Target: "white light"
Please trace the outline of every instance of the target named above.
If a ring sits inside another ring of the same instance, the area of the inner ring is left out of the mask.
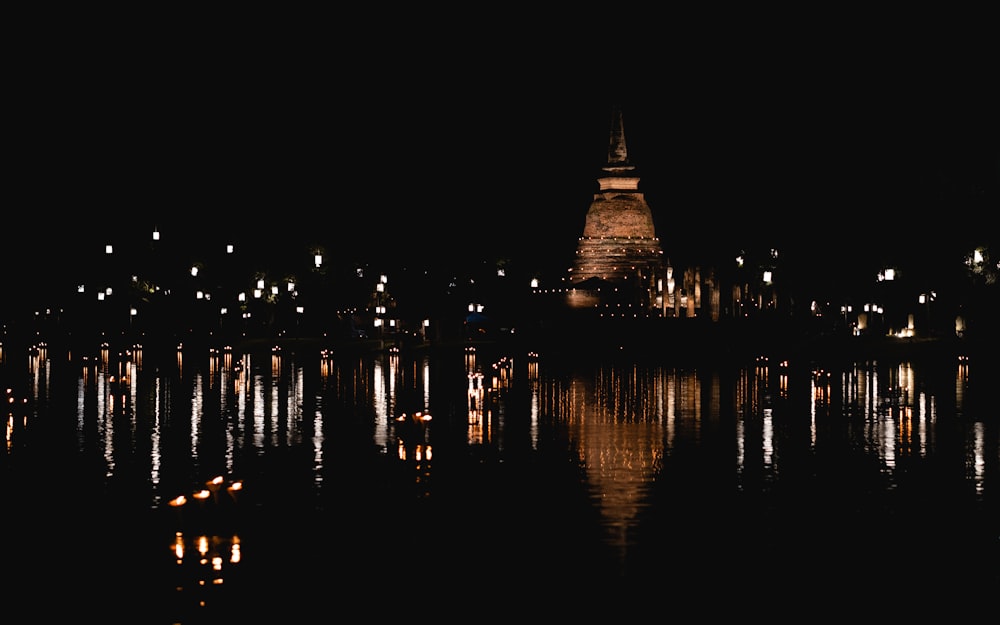
[[[105,246],[105,253],[110,255],[111,254],[113,253],[113,249],[112,245],[109,244]]]
[[[314,257],[315,266],[319,268],[322,264],[323,259],[321,254],[316,254]]]
[[[199,271],[197,266],[192,266],[190,270],[190,272],[191,276],[195,277],[198,275],[198,271]]]
[[[230,254],[234,253],[234,245],[232,244],[227,244],[226,249],[226,253]]]
[[[160,235],[159,231],[154,229],[153,234],[152,232],[152,237],[154,241],[158,241],[160,239]]]

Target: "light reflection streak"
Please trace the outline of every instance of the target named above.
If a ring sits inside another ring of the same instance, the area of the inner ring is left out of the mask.
[[[541,414],[541,407],[539,387],[539,364],[537,358],[533,354],[529,354],[529,359],[527,367],[527,372],[528,382],[530,386],[530,395],[529,418],[530,422],[529,431],[531,446],[532,450],[537,450],[539,441],[539,421]]]
[[[304,404],[304,391],[305,387],[304,378],[304,367],[298,363],[293,363],[290,378],[291,387],[288,393],[288,400],[286,404],[286,410],[288,423],[287,428],[287,436],[284,442],[287,445],[295,445],[302,442],[301,426],[303,419],[301,409]]]
[[[250,408],[253,412],[253,435],[254,447],[259,449],[264,447],[265,439],[265,417],[264,386],[260,374],[252,374],[248,377],[249,387],[246,393],[252,398]]]
[[[271,368],[270,375],[266,379],[269,383],[263,392],[266,397],[270,397],[270,401],[267,409],[267,425],[270,436],[270,444],[274,446],[280,446],[282,442],[280,438],[280,434],[281,430],[280,426],[281,408],[280,404],[282,379],[281,375],[280,358],[273,355],[271,361]],[[262,384],[265,379],[262,375],[259,380]]]
[[[324,436],[324,429],[323,406],[319,402],[309,423],[312,435],[310,440],[313,448],[313,483],[317,493],[319,494],[323,485],[324,461],[324,452],[323,448]],[[326,379],[325,366],[328,358],[321,358],[319,365],[319,374],[320,389],[324,386]],[[305,407],[306,385],[303,366],[303,376],[300,380],[299,405]]]
[[[122,408],[128,411],[129,419],[129,438],[134,449],[137,443],[136,439],[137,429],[137,416],[136,412],[138,371],[137,354],[133,350],[132,357],[126,362],[128,398],[128,402]]]
[[[374,442],[377,448],[385,451],[389,450],[390,409],[392,398],[392,391],[391,376],[383,371],[384,367],[380,359],[376,359],[373,365],[372,385],[375,419]]]
[[[982,497],[985,491],[986,459],[986,454],[985,427],[982,421],[978,421],[973,425],[972,432],[972,442],[970,446],[968,463],[969,471],[967,477],[972,483],[977,496]]]
[[[471,445],[481,444],[486,440],[484,431],[485,409],[485,403],[484,376],[478,372],[471,372],[467,374],[468,384],[468,408],[467,419],[468,423],[467,442]]]
[[[919,445],[918,446],[918,452],[921,457],[926,457],[930,449],[932,442],[930,438],[932,434],[932,430],[931,426],[936,418],[935,409],[933,398],[929,398],[926,393],[922,392],[918,396],[917,410],[918,418],[918,424],[917,433]]]
[[[243,424],[243,429],[246,429],[248,402],[251,390],[249,380],[249,373],[251,370],[251,355],[244,355],[236,365],[235,376],[233,385],[234,393],[236,400],[236,419],[237,423]],[[254,442],[259,444],[259,441],[255,439]],[[256,430],[252,430],[256,435]]]
[[[957,411],[961,414],[964,408],[965,391],[967,386],[969,373],[968,368],[968,361],[964,358],[960,358],[957,368],[955,379],[955,404]]]
[[[529,419],[531,449],[539,447],[539,427],[549,419],[565,423],[578,449],[594,499],[618,545],[628,545],[647,492],[678,443],[698,444],[709,430],[704,429],[721,411],[718,379],[707,385],[696,372],[662,367],[604,367],[592,375],[560,379],[534,358],[525,366],[531,397],[522,414],[507,403],[503,391],[519,383],[516,369],[503,363],[487,368],[489,375],[455,382],[468,384],[468,445],[503,444],[504,420]],[[726,392],[735,389],[736,427],[726,435],[736,437],[735,454],[739,488],[746,488],[757,471],[767,480],[777,480],[787,430],[795,419],[808,420],[808,443],[814,451],[839,418],[852,446],[876,457],[890,476],[906,457],[932,457],[935,451],[939,398],[922,387],[923,370],[908,363],[900,365],[871,361],[854,363],[834,376],[825,371],[790,379],[764,362],[743,368]],[[211,407],[220,405],[235,415],[225,421],[238,427],[253,419],[253,444],[262,449],[267,442],[288,446],[300,443],[304,407],[324,389],[366,409],[375,405],[375,439],[410,462],[421,463],[413,482],[428,489],[430,443],[424,440],[401,450],[390,423],[399,396],[431,404],[430,379],[434,379],[430,362],[400,364],[399,356],[362,359],[339,368],[330,357],[320,361],[322,389],[307,388],[313,381],[300,362],[272,371],[269,378],[253,375],[247,355],[232,368],[223,364],[214,370],[219,377],[194,375],[190,429],[192,454],[206,456],[215,451],[204,444],[212,425]],[[144,371],[137,359],[122,370],[128,393],[121,407],[106,353],[99,366],[88,363],[79,369],[76,390],[76,434],[80,447],[103,452],[109,477],[119,470],[114,461],[130,451],[122,447],[144,429],[142,419],[150,420],[149,475],[154,487],[160,480],[163,447],[170,425],[170,386],[161,372]],[[981,497],[996,461],[985,424],[968,419],[966,479]],[[314,479],[319,484],[324,468],[324,427],[335,427],[330,419],[324,424],[323,402],[310,414]],[[955,407],[962,412],[969,365],[960,362],[954,381]],[[34,360],[34,393],[44,397],[49,386],[47,361]],[[140,375],[154,375],[152,414],[145,414]],[[225,450],[227,468],[233,469],[242,439],[230,429]],[[115,436],[115,429],[131,421],[133,437]],[[287,413],[288,436],[277,436],[283,413]],[[466,366],[476,370],[476,353],[466,353]],[[791,396],[802,398],[801,411],[785,402]],[[786,456],[782,472],[794,465]],[[188,415],[176,415],[174,427]],[[190,372],[200,368],[189,360]],[[266,440],[268,426],[275,437]]]
[[[199,442],[203,434],[202,427],[202,422],[204,418],[204,390],[203,386],[204,380],[201,373],[197,372],[194,377],[193,388],[191,400],[190,433],[190,452],[191,458],[197,460],[199,456]]]
[[[217,355],[211,362],[216,363],[214,374],[210,374],[210,388],[219,395],[220,416],[224,419],[228,419],[230,413],[232,396],[229,391],[238,383],[234,381],[234,369],[231,351],[225,351],[220,359]],[[235,456],[239,443],[237,436],[238,427],[226,427],[225,432],[225,460],[224,464],[227,472],[232,473],[234,469]]]
[[[425,359],[422,363],[422,369],[421,367],[422,376],[423,398],[423,406],[431,406],[431,371],[430,362]]]
[[[86,393],[89,383],[93,381],[91,378],[91,368],[88,364],[83,367],[76,386],[76,426],[77,450],[81,452],[85,450],[86,432],[86,417],[85,404]]]
[[[313,435],[311,439],[313,447],[313,460],[314,484],[318,490],[322,486],[324,466],[323,455],[323,412],[320,408],[313,413],[312,426]]]
[[[111,398],[113,398],[113,385],[109,379],[112,374],[108,373],[108,362],[106,356],[102,361],[101,374],[98,378],[100,386],[98,396],[98,430],[102,435],[102,449],[106,470],[106,478],[114,474],[115,465],[113,439],[114,430]]]
[[[155,377],[153,387],[152,426],[150,430],[150,482],[153,486],[154,492],[153,501],[154,505],[158,505],[161,499],[158,490],[161,481],[162,443],[163,416],[162,411],[161,396],[163,392],[163,380],[159,377]]]
[[[897,433],[891,406],[883,417],[878,418],[877,423],[877,430],[879,447],[876,448],[876,452],[880,457],[887,472],[890,473],[896,468],[896,451]]]
[[[737,407],[736,438],[737,449],[736,466],[739,487],[744,489],[749,472],[757,467],[753,464],[759,457],[761,469],[766,480],[771,482],[776,474],[777,462],[777,451],[773,417],[772,400],[768,386],[770,378],[768,359],[758,359],[754,366],[742,368],[739,372],[735,390],[735,402]]]
[[[763,463],[766,468],[776,471],[777,467],[777,460],[775,450],[775,439],[772,412],[771,408],[765,408],[763,413],[762,432],[761,442]]]

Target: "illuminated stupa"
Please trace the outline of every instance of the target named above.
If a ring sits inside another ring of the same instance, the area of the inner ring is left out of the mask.
[[[573,307],[590,307],[613,304],[630,306],[644,313],[661,310],[662,302],[658,300],[663,269],[663,253],[655,231],[652,215],[643,193],[638,190],[639,179],[635,166],[629,162],[623,126],[621,109],[616,106],[613,110],[607,165],[603,166],[597,181],[599,186],[587,213],[583,233],[579,240],[574,263],[569,275],[568,304]]]

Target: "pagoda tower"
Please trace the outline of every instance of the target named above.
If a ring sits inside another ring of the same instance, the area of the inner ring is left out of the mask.
[[[629,161],[620,106],[613,106],[608,157],[597,180],[599,187],[588,210],[582,235],[579,240],[573,265],[569,272],[568,304],[575,308],[602,306],[627,306],[642,314],[658,313],[662,310],[663,254],[649,207],[643,194],[638,190],[639,178],[635,166]]]

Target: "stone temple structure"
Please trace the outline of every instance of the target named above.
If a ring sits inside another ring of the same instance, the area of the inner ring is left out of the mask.
[[[651,211],[643,194],[638,189],[639,178],[635,166],[629,161],[624,132],[621,108],[613,108],[607,165],[603,166],[597,180],[599,187],[588,210],[582,235],[579,240],[573,265],[569,272],[567,302],[573,308],[606,307],[641,315],[660,314],[666,303],[663,298],[667,268],[663,261],[663,253],[655,229]]]

